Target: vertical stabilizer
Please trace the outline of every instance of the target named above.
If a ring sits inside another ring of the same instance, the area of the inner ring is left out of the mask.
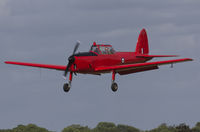
[[[142,29],[139,35],[136,47],[135,52],[137,54],[148,54],[149,52],[148,40],[146,30],[144,29]]]

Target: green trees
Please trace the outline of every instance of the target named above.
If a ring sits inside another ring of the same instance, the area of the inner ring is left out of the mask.
[[[117,127],[120,132],[140,132],[140,130],[134,127],[126,125],[119,124]]]
[[[119,132],[114,123],[108,122],[101,122],[96,126],[97,127],[93,129],[92,132]]]
[[[176,130],[177,129],[171,126],[168,126],[164,123],[162,124],[156,128],[145,132],[179,132]]]
[[[4,130],[0,130],[0,132],[51,132],[47,130],[47,129],[39,127],[33,124],[28,124],[27,126],[23,125],[18,125],[16,128]]]
[[[80,125],[73,125],[69,126],[63,129],[62,132],[90,132],[91,130],[87,127],[88,126],[84,127]]]
[[[92,129],[87,126],[75,125],[71,125],[63,129],[62,132],[200,132],[200,122],[196,123],[196,125],[192,128],[191,128],[187,125],[183,123],[178,125],[168,126],[168,125],[164,123],[158,126],[158,127],[151,130],[149,130],[143,131],[131,126],[119,124],[117,125],[111,122],[99,122],[96,127]],[[44,128],[39,127],[33,124],[29,124],[27,125],[19,125],[16,127],[12,129],[8,129],[4,130],[0,129],[0,132],[52,132]]]
[[[72,125],[65,128],[64,128],[62,132],[141,132],[140,130],[131,126],[123,125],[122,124],[116,125],[114,123],[108,122],[100,122],[95,128],[91,129],[90,129],[86,126],[87,127],[83,127],[79,125]]]
[[[179,132],[192,132],[192,131],[189,126],[184,123],[181,124],[177,126],[176,125],[176,130]]]
[[[166,124],[162,124],[158,127],[154,129],[147,131],[145,132],[200,132],[200,122],[198,122],[195,127],[191,128],[187,125],[184,123],[182,123],[176,126],[167,126]]]
[[[194,128],[192,128],[192,132],[200,132],[200,122],[196,123],[196,124]]]

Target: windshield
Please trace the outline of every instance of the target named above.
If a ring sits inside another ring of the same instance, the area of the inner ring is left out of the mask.
[[[100,46],[99,48],[102,54],[114,54],[115,52],[113,48],[109,46]]]
[[[106,46],[98,45],[94,45],[90,47],[92,48],[89,50],[98,54],[114,54],[115,52],[115,50],[111,47],[113,46]]]

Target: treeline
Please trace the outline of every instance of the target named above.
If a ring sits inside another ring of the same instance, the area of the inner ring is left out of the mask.
[[[96,127],[92,129],[87,126],[76,125],[72,125],[67,127],[62,130],[62,132],[200,132],[200,122],[199,122],[192,128],[191,128],[187,125],[183,123],[178,125],[169,126],[165,124],[162,124],[156,128],[151,130],[140,130],[132,126],[124,125],[120,124],[116,125],[114,123],[108,122],[100,122]],[[19,125],[15,128],[11,129],[0,129],[0,132],[52,132],[54,131],[50,131],[44,128],[39,127],[33,124],[28,124],[30,125]]]

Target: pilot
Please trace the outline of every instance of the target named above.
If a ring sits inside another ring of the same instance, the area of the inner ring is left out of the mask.
[[[109,54],[109,50],[108,47],[105,47],[105,54]]]

